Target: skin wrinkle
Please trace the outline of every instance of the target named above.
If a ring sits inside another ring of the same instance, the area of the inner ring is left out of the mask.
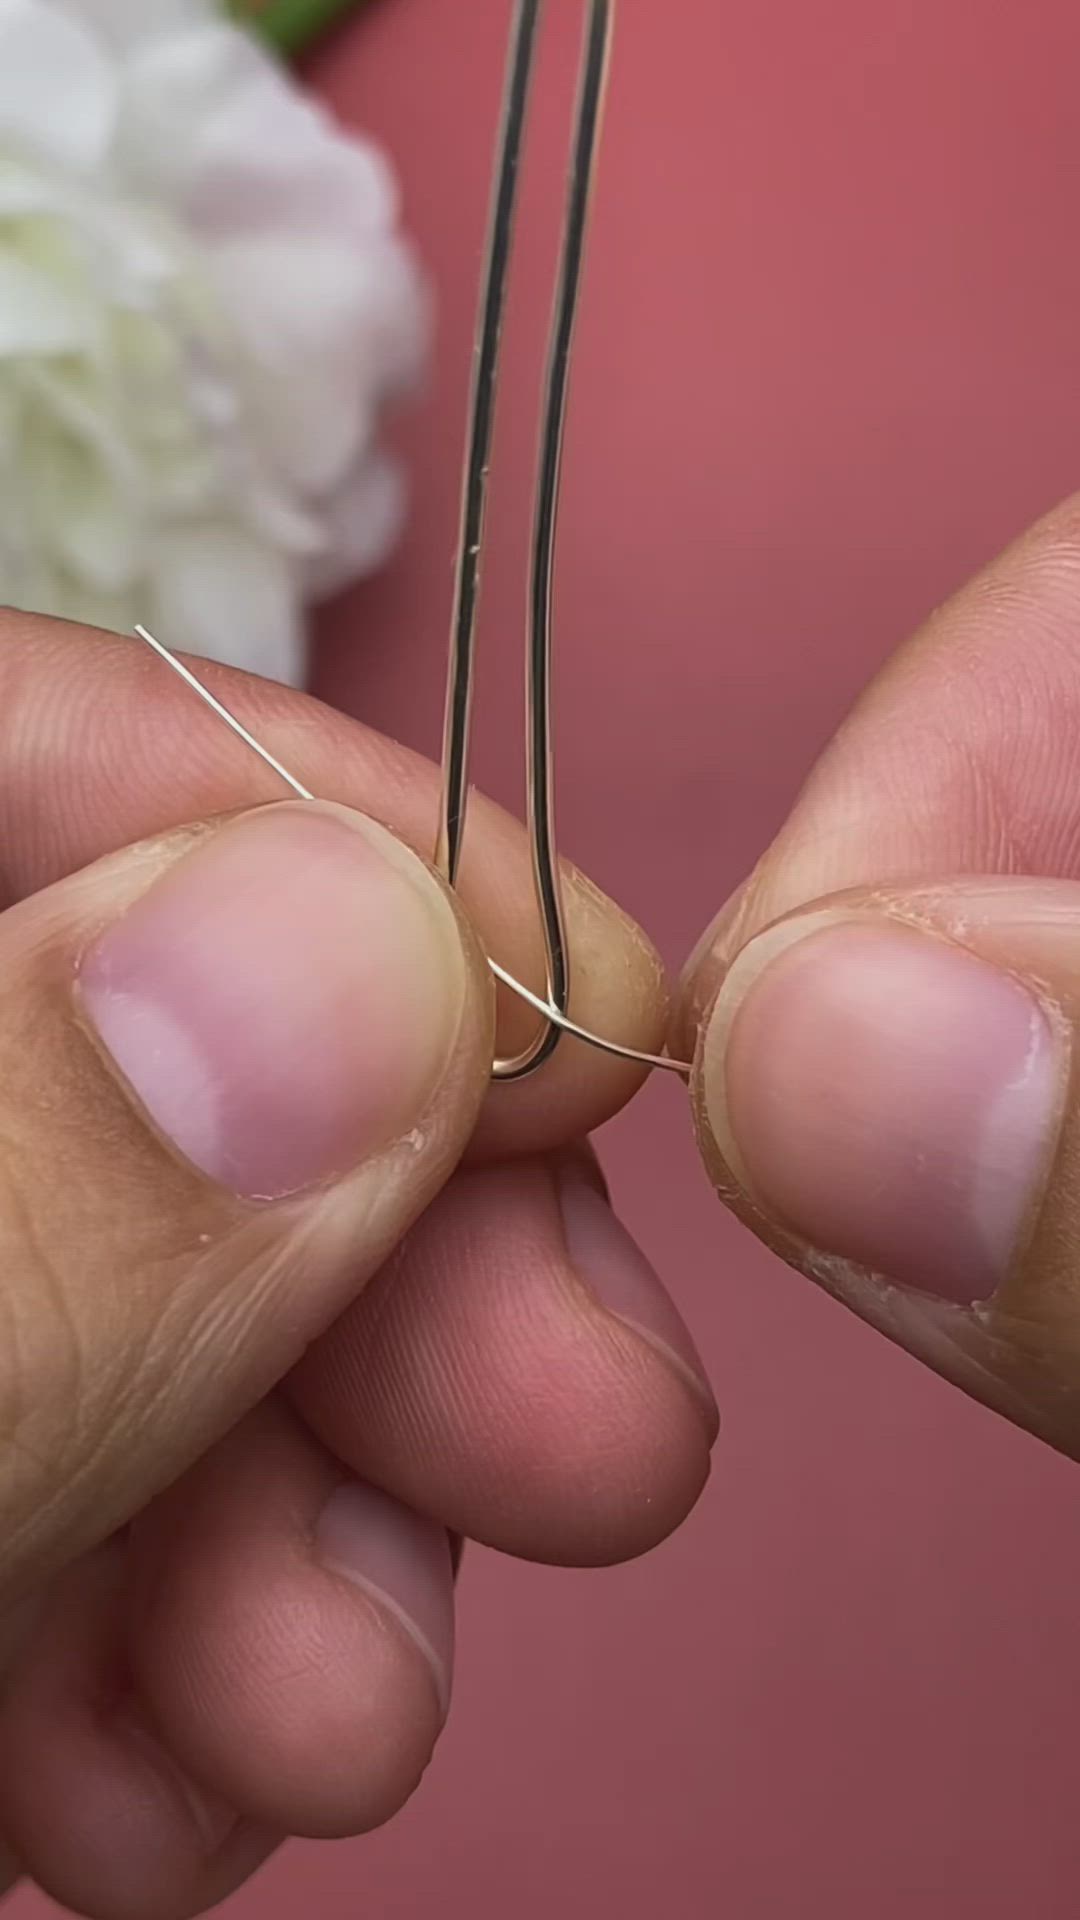
[[[211,1356],[219,1373],[223,1355],[245,1356],[253,1350],[257,1328],[270,1320],[280,1332],[260,1375],[251,1375],[249,1363],[243,1362],[248,1403],[254,1405],[301,1356],[314,1334],[303,1309],[304,1282],[311,1278],[309,1242],[319,1240],[315,1222],[279,1242],[267,1239],[261,1217],[237,1229],[173,1289],[164,1291],[162,1311],[155,1322],[155,1339],[141,1374],[147,1386],[138,1412],[144,1417],[151,1412],[158,1382],[169,1377],[176,1404],[182,1409],[188,1404]],[[219,1436],[220,1428],[208,1426],[197,1438],[201,1448]],[[192,1293],[202,1296],[193,1306]]]
[[[964,730],[971,738],[957,737],[955,719],[942,732],[920,687],[921,666],[911,661],[905,673],[888,667],[881,683],[888,689],[893,678],[898,682],[903,707],[910,691],[920,695],[921,732],[932,745],[927,758],[940,763],[947,780],[957,752],[969,755],[969,767],[983,768],[981,777],[989,779],[993,768],[1000,772],[1007,791],[1015,796],[1016,783],[1028,774],[1033,719],[1044,734],[1047,705],[1066,699],[1071,710],[1077,703],[1069,688],[1075,673],[1075,651],[1055,640],[1042,647],[1036,664],[1008,661],[1008,706],[1003,723],[998,694],[1002,675],[996,655],[1009,638],[1008,630],[998,640],[985,623],[970,642],[971,658],[958,665],[955,657],[963,639],[950,637],[948,657],[932,659],[930,670],[941,694],[938,707],[964,714]],[[899,766],[903,798],[910,801],[910,771],[906,751],[896,763],[890,750],[888,705],[872,695],[857,713],[854,732],[882,742],[886,773],[891,763]],[[1077,815],[1076,795],[1066,786],[1058,788],[1067,798],[1074,829]],[[965,791],[964,771],[953,766],[951,780],[959,794]],[[909,649],[913,657],[933,651],[929,636]],[[1021,596],[1021,608],[1029,609],[1031,595]],[[843,729],[832,752],[844,746]],[[968,609],[965,626],[975,626]],[[830,753],[823,766],[829,772]],[[1050,654],[1050,671],[1044,654]],[[1001,623],[1009,630],[1013,621]]]
[[[264,1309],[263,1291],[270,1283],[270,1275],[262,1273],[256,1286],[251,1283],[252,1265],[265,1261],[265,1249],[253,1248],[248,1258],[237,1258],[237,1241],[235,1237],[223,1248],[216,1248],[214,1258],[182,1274],[177,1288],[163,1291],[161,1308],[151,1327],[137,1377],[146,1383],[137,1410],[141,1421],[150,1411],[158,1381],[171,1376],[181,1405],[189,1399],[188,1382],[193,1387],[204,1374],[211,1354],[220,1368],[220,1355],[246,1352],[254,1328]],[[297,1277],[288,1249],[282,1249],[273,1264],[287,1267]],[[201,1305],[193,1306],[192,1295],[201,1294]]]
[[[265,1675],[260,1660],[258,1694],[264,1700],[271,1703],[278,1689],[294,1681],[305,1682],[326,1672],[328,1662],[325,1638],[318,1633],[319,1623],[311,1608],[294,1600],[285,1605],[278,1597],[268,1618],[262,1622],[261,1648],[269,1648],[272,1657]],[[382,1629],[384,1623],[368,1594],[359,1588],[364,1613],[377,1628]]]
[[[470,1344],[462,1353],[463,1364],[447,1369],[433,1329],[419,1300],[407,1323],[421,1369],[429,1366],[439,1379],[454,1424],[476,1421],[481,1438],[481,1450],[500,1444],[501,1422],[497,1405],[488,1391],[487,1366],[478,1351]],[[427,1291],[435,1293],[452,1288],[457,1257],[486,1278],[490,1273],[490,1255],[483,1235],[472,1235],[452,1248],[428,1238],[425,1243],[425,1263],[431,1272]],[[421,1411],[410,1396],[407,1383],[395,1369],[389,1373],[375,1360],[381,1351],[377,1331],[368,1341],[365,1328],[365,1350],[376,1362],[371,1375],[381,1383],[390,1420],[401,1424],[406,1437],[417,1447],[422,1441]],[[515,1290],[515,1277],[505,1274],[495,1296],[509,1297]],[[383,1321],[389,1333],[392,1302],[386,1292]],[[497,1310],[493,1317],[501,1328],[503,1322]],[[388,1379],[392,1391],[384,1393]]]
[[[44,1294],[52,1296],[54,1307],[47,1349],[48,1383],[36,1377],[30,1391],[34,1419],[50,1421],[47,1457],[51,1464],[51,1476],[59,1482],[56,1503],[76,1504],[81,1486],[93,1483],[105,1431],[128,1428],[135,1435],[150,1413],[159,1385],[176,1371],[176,1351],[167,1332],[162,1332],[160,1364],[155,1360],[154,1323],[144,1327],[144,1308],[132,1314],[122,1309],[120,1318],[129,1322],[129,1330],[118,1339],[107,1371],[91,1381],[83,1356],[92,1341],[80,1326],[58,1264],[46,1243],[56,1237],[56,1223],[50,1219],[48,1230],[42,1234],[19,1189],[10,1182],[0,1218],[18,1223],[20,1242],[35,1247],[36,1265],[32,1283],[36,1317]],[[161,1301],[164,1318],[183,1298],[181,1279],[188,1263],[187,1218],[181,1214],[186,1236],[178,1250],[154,1244],[127,1248],[128,1259],[134,1256],[141,1276],[140,1295]],[[38,1508],[28,1524],[33,1534],[47,1531],[54,1502],[42,1502],[38,1494]],[[86,1310],[98,1318],[102,1305],[100,1296],[86,1300]],[[59,1351],[67,1351],[71,1364],[57,1377]],[[156,1244],[160,1235],[147,1227],[146,1242]],[[66,1329],[63,1350],[56,1337],[60,1326]],[[137,1391],[124,1391],[124,1382],[137,1384]],[[133,1344],[131,1327],[139,1334]]]
[[[16,1461],[29,1461],[35,1470],[32,1477],[36,1507],[48,1506],[56,1491],[67,1484],[71,1464],[78,1461],[83,1450],[80,1412],[84,1404],[83,1342],[67,1289],[39,1231],[35,1212],[13,1167],[23,1156],[9,1138],[0,1152],[0,1220],[22,1256],[28,1249],[33,1263],[29,1282],[33,1295],[32,1319],[37,1323],[44,1303],[49,1303],[48,1336],[43,1342],[39,1326],[35,1346],[48,1350],[49,1394],[45,1412],[47,1447],[29,1437],[28,1428],[42,1419],[40,1360],[30,1362],[20,1339],[16,1299],[8,1295],[4,1303],[11,1337],[0,1372],[0,1432]],[[19,1496],[9,1484],[5,1504],[14,1508],[7,1521],[7,1538],[17,1542]],[[1,1482],[12,1480],[6,1451]],[[29,1187],[33,1191],[34,1177],[30,1169]]]
[[[153,1326],[119,1343],[106,1371],[89,1386],[90,1370],[85,1357],[91,1343],[80,1329],[63,1284],[50,1259],[39,1259],[32,1284],[36,1286],[43,1271],[52,1273],[59,1316],[69,1328],[72,1364],[62,1383],[51,1380],[44,1396],[40,1379],[31,1388],[30,1418],[45,1421],[49,1447],[39,1456],[31,1455],[40,1470],[34,1477],[32,1510],[23,1517],[9,1517],[6,1529],[6,1551],[9,1562],[33,1557],[37,1540],[58,1527],[59,1517],[86,1504],[91,1511],[95,1502],[84,1498],[84,1489],[93,1489],[102,1477],[102,1462],[118,1451],[123,1454],[126,1434],[134,1446],[154,1407],[161,1381],[168,1377],[175,1354],[166,1353],[166,1364],[154,1372],[148,1363],[153,1347]],[[11,1219],[10,1210],[0,1201],[0,1216]],[[25,1457],[27,1450],[24,1438],[14,1436]],[[50,1339],[50,1377],[55,1353],[54,1342]],[[107,1514],[94,1543],[107,1529]],[[142,1391],[130,1390],[134,1382]]]
[[[1013,1357],[1007,1339],[995,1337],[983,1323],[981,1307],[963,1307],[950,1302],[925,1300],[883,1276],[813,1249],[806,1249],[800,1264],[838,1306],[851,1311],[894,1340],[908,1352],[1010,1417],[1038,1432],[1044,1417],[1037,1400],[1027,1400],[1003,1372]]]
[[[421,1410],[398,1371],[379,1367],[379,1374],[383,1383],[390,1422],[403,1447],[411,1451],[422,1451]],[[375,1278],[376,1311],[371,1318],[367,1349],[374,1355],[379,1355],[385,1337],[388,1346],[393,1346],[394,1338],[392,1294],[402,1269],[406,1242],[396,1250],[390,1261]],[[424,1365],[430,1354],[424,1351],[423,1324],[414,1316],[410,1329],[416,1339],[420,1366]],[[461,1409],[462,1401],[455,1402],[451,1393],[450,1405],[456,1415]],[[444,1278],[446,1284],[453,1286],[453,1274],[448,1265]],[[442,1379],[453,1385],[452,1377],[443,1368]]]

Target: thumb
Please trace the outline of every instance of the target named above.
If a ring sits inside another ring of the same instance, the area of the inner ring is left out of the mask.
[[[731,963],[698,1040],[695,1115],[706,1160],[725,1199],[775,1250],[940,1372],[1065,1451],[1080,1457],[1080,1089],[1076,1067],[1080,996],[1080,884],[1070,881],[985,877],[847,892],[803,907],[752,937]]]
[[[0,1524],[0,1599],[6,1600],[117,1527],[269,1389],[378,1265],[451,1170],[470,1132],[491,1069],[492,999],[486,970],[449,897],[420,861],[381,827],[339,805],[285,804],[168,835],[110,858],[0,915]]]

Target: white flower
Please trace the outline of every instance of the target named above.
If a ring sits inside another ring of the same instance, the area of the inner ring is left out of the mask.
[[[209,0],[0,0],[0,602],[125,630],[142,619],[171,646],[210,654],[285,680],[303,677],[303,603],[377,564],[397,531],[403,506],[401,475],[376,440],[381,402],[414,372],[423,351],[427,311],[413,258],[398,234],[394,182],[372,146],[342,134],[242,30],[226,22]]]

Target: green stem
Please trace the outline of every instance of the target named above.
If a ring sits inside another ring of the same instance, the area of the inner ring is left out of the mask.
[[[242,6],[234,7],[248,25],[287,58],[303,52],[315,38],[344,16],[357,4],[357,0],[268,0],[267,4],[254,13]]]

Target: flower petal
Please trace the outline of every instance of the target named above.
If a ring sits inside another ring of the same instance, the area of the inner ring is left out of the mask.
[[[426,296],[411,252],[397,236],[397,187],[378,150],[340,131],[253,39],[223,17],[222,0],[0,0],[0,490],[8,501],[0,527],[0,599],[121,627],[148,616],[182,644],[292,681],[302,678],[305,652],[300,599],[306,588],[327,593],[378,562],[400,526],[404,494],[400,470],[376,449],[375,432],[383,398],[414,374],[428,337]]]
[[[129,497],[116,489],[106,468],[79,442],[63,434],[38,432],[23,449],[23,480],[37,513],[42,545],[51,549],[74,580],[99,593],[114,594],[130,587],[138,571],[140,548],[144,535]]]
[[[206,127],[228,111],[242,88],[262,73],[265,57],[248,35],[219,20],[204,27],[149,37],[124,63],[117,133],[117,152],[125,174],[137,180],[145,193],[180,203],[187,197]]]
[[[67,0],[70,9],[83,12],[112,47],[123,52],[149,39],[180,29],[189,29],[194,22],[211,19],[215,10],[213,0]]]
[[[328,539],[327,551],[310,559],[305,570],[305,589],[313,600],[325,599],[342,590],[348,583],[373,571],[385,558],[400,534],[408,499],[402,464],[388,455],[377,455],[366,460],[324,508],[323,517]]]
[[[19,355],[51,355],[91,350],[97,336],[94,312],[75,290],[37,269],[12,252],[0,249],[0,360]]]
[[[274,63],[249,37],[221,23],[148,41],[126,68],[118,145],[127,165],[146,186],[181,206],[196,228],[208,235],[271,227],[334,235],[341,244],[391,230],[397,216],[397,195],[392,173],[374,146],[343,136],[323,109],[300,93]]]
[[[260,423],[268,445],[291,481],[304,490],[324,492],[351,466],[370,421],[361,363],[368,349],[364,306],[372,297],[368,259],[322,242],[261,237],[214,248],[210,259],[215,280],[244,347],[262,377],[255,390],[262,400]]]
[[[166,642],[292,684],[302,684],[306,662],[303,629],[296,581],[286,559],[239,530],[205,524],[166,535],[156,544],[150,594],[149,618]]]
[[[22,218],[43,213],[71,217],[78,205],[79,193],[69,182],[54,175],[46,176],[38,167],[24,166],[6,156],[0,169],[0,219]]]
[[[76,581],[60,567],[49,573],[32,602],[24,602],[26,610],[48,614],[63,619],[122,634],[130,634],[137,619],[141,618],[142,610],[136,595],[98,590],[81,581]]]
[[[320,108],[287,93],[275,75],[273,81],[244,87],[228,112],[204,129],[196,166],[191,169],[187,202],[188,216],[204,234],[247,228],[285,228],[335,237],[339,244],[356,244],[392,230],[398,212],[396,183],[379,149],[331,130]]]
[[[257,372],[251,388],[264,443],[291,485],[322,495],[348,473],[371,434],[376,410],[386,395],[410,379],[420,363],[428,332],[428,311],[411,254],[398,241],[388,240],[352,251],[314,237],[261,235],[214,248],[209,256],[217,287],[245,350]]]
[[[107,471],[113,484],[135,494],[141,478],[139,455],[125,431],[125,424],[107,386],[86,362],[58,358],[31,361],[20,368],[20,385],[28,401],[37,407],[48,424],[82,445]]]
[[[113,135],[117,98],[116,74],[104,48],[86,24],[46,0],[0,0],[0,148],[40,158],[82,175],[100,165]]]

